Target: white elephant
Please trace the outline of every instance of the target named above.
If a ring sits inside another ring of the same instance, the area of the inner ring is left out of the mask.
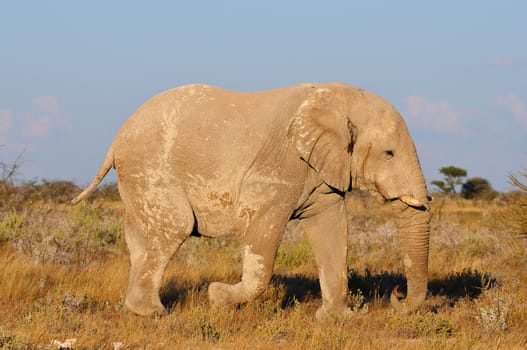
[[[196,229],[202,235],[214,237],[234,235],[241,241],[243,252],[243,274],[240,282],[233,285],[216,282],[209,285],[209,299],[216,305],[229,305],[250,301],[262,293],[269,283],[277,250],[288,221],[293,218],[300,220],[318,264],[323,303],[317,312],[317,318],[329,314],[347,314],[347,228],[344,192],[354,189],[366,189],[393,203],[408,283],[408,298],[402,302],[392,293],[392,303],[398,310],[409,311],[417,309],[426,297],[428,271],[429,213],[426,187],[415,149],[404,122],[395,108],[373,93],[340,83],[304,84],[264,92],[242,93],[205,85],[188,85],[169,90],[151,98],[132,115],[121,128],[109,149],[103,164],[93,181],[73,202],[78,202],[94,189],[112,167],[116,169],[120,194],[126,209],[125,235],[131,258],[131,269],[125,305],[140,316],[165,311],[159,297],[159,289],[167,263],[184,240]]]

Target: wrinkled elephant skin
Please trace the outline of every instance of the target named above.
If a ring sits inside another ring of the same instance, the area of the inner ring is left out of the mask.
[[[214,237],[233,235],[241,241],[243,271],[241,281],[232,285],[214,281],[208,288],[211,303],[221,306],[243,303],[258,297],[269,284],[277,249],[288,221],[293,218],[300,220],[318,264],[323,303],[317,313],[318,318],[329,314],[344,315],[350,312],[346,304],[347,282],[347,238],[346,209],[343,199],[345,192],[352,189],[368,190],[392,202],[401,239],[402,257],[408,281],[408,298],[404,301],[392,296],[394,307],[404,312],[415,310],[425,298],[427,285],[429,221],[427,191],[414,146],[404,122],[394,107],[372,93],[341,83],[303,84],[264,92],[240,93],[205,85],[189,85],[169,90],[151,98],[130,117],[118,132],[95,179],[72,203],[78,202],[94,189],[112,166],[117,171],[119,190],[125,209],[125,237],[130,253],[131,267],[125,304],[129,310],[141,315],[165,312],[159,297],[159,289],[167,263],[184,240],[196,229],[202,235]]]

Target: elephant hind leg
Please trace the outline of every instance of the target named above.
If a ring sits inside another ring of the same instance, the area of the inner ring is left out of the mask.
[[[191,208],[187,205],[179,208],[177,214],[156,215],[155,217],[139,215],[133,215],[127,212],[125,219],[125,237],[130,253],[131,264],[128,287],[125,300],[125,305],[128,310],[140,315],[162,314],[166,311],[160,300],[159,292],[163,276],[168,262],[184,240],[189,236],[193,228],[194,220]]]

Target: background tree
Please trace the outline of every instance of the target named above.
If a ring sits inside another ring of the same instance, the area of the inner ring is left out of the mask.
[[[21,165],[22,165],[23,161],[23,156],[25,152],[24,148],[18,155],[14,161],[10,163],[6,163],[0,160],[0,182],[3,184],[8,184],[12,185]]]
[[[13,206],[13,202],[11,199],[12,195],[16,192],[15,179],[23,162],[23,156],[25,149],[18,154],[18,155],[14,161],[9,163],[9,162],[0,161],[0,209]]]
[[[510,175],[509,178],[511,183],[516,187],[525,192],[527,192],[527,184],[523,183],[519,180],[517,176],[513,175]],[[522,171],[524,172],[520,172],[520,175],[526,179],[527,179],[527,170]]]
[[[25,152],[24,148],[18,155],[14,161],[10,163],[5,163],[7,162],[0,161],[0,196],[3,196],[8,193],[12,190],[14,186],[14,182],[15,178],[19,171],[19,169],[24,161],[23,156]]]
[[[439,188],[439,190],[446,193],[453,194],[457,193],[455,186],[463,184],[463,178],[467,176],[467,171],[461,168],[453,166],[446,166],[448,167],[443,167],[438,170],[444,175],[444,180],[435,180],[430,183]]]
[[[475,177],[469,179],[462,185],[461,192],[462,197],[466,199],[479,199],[490,200],[496,197],[497,194],[492,187],[490,183],[487,179],[479,177]]]

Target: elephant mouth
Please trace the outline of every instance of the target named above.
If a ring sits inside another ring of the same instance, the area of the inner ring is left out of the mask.
[[[378,196],[382,196],[383,199],[387,201],[392,201],[399,200],[408,206],[413,207],[419,209],[428,209],[427,203],[425,203],[414,196],[410,194],[404,194],[393,196],[387,194],[387,192],[378,184],[376,183],[372,186],[368,186],[368,191],[373,194]],[[429,202],[431,200],[431,196],[426,196],[426,198]]]
[[[399,200],[405,204],[411,207],[418,209],[428,209],[428,203],[424,203],[423,201],[418,199],[414,196],[410,194],[391,195],[379,184],[375,182],[365,183],[363,189],[365,190],[375,197],[382,201],[392,201]],[[431,201],[432,198],[430,196],[426,196],[427,201]]]

